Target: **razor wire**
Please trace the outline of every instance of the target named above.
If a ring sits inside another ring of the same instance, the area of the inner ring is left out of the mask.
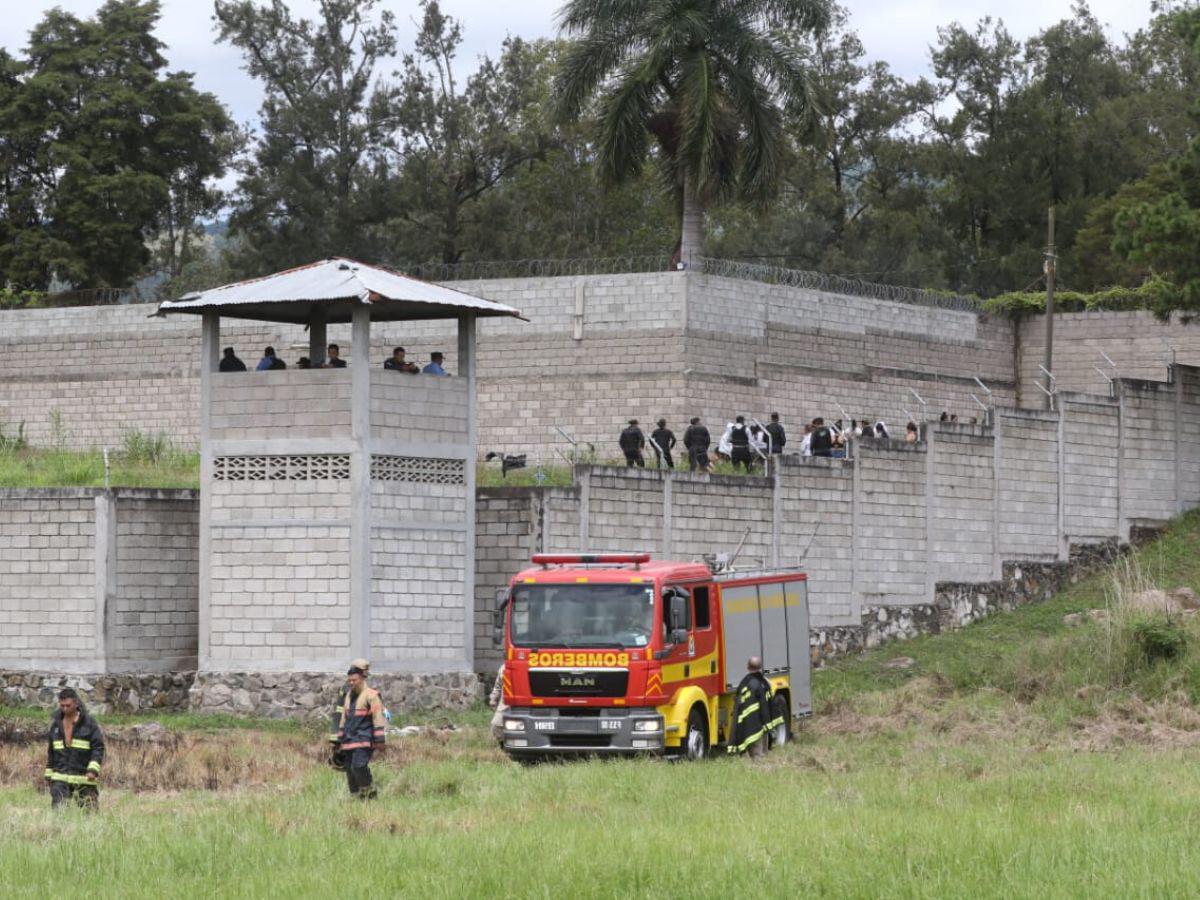
[[[699,268],[705,274],[742,280],[747,280],[808,290],[856,296],[876,300],[962,311],[978,312],[982,306],[977,299],[952,293],[905,286],[877,283],[840,275],[740,261],[709,258],[699,259]]]
[[[435,282],[456,281],[470,281],[511,278],[538,278],[662,272],[672,269],[670,255],[663,254],[647,256],[632,255],[607,257],[542,258],[495,261],[470,261],[454,263],[430,262],[400,267],[409,276]]]

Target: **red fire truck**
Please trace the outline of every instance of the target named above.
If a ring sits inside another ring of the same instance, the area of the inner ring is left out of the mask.
[[[573,753],[599,754],[664,753],[698,760],[730,738],[734,693],[751,656],[761,656],[783,723],[772,735],[773,744],[787,741],[794,718],[811,714],[809,635],[806,574],[794,570],[720,571],[703,563],[654,561],[646,553],[534,554],[532,567],[517,574],[497,600],[497,627],[502,630],[505,659],[503,692],[505,704],[503,747],[514,758]]]

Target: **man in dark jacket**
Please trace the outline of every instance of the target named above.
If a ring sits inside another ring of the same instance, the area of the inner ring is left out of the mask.
[[[86,809],[93,810],[98,808],[99,796],[97,783],[105,753],[102,731],[93,717],[87,713],[76,691],[66,687],[59,694],[59,708],[52,716],[48,739],[48,761],[44,776],[49,784],[53,808],[69,800]]]
[[[349,689],[343,702],[337,735],[338,743],[344,755],[344,761],[350,793],[362,799],[372,799],[377,795],[369,767],[374,751],[384,749],[386,729],[386,720],[380,695],[366,684],[366,670],[352,664],[347,673]]]
[[[737,687],[734,714],[734,730],[732,739],[728,745],[728,753],[748,752],[751,757],[760,757],[767,753],[770,731],[782,722],[772,716],[773,693],[770,684],[762,672],[762,663],[760,657],[754,656],[747,661],[748,673]]]
[[[700,417],[693,417],[684,435],[683,444],[688,455],[689,471],[695,471],[698,466],[702,471],[707,471],[709,463],[708,450],[711,443],[710,431],[701,423]]]
[[[829,428],[825,424],[823,418],[819,417],[814,419],[812,423],[813,428],[810,448],[813,457],[831,457],[833,444],[832,435]]]
[[[750,433],[743,416],[738,415],[730,433],[731,453],[730,457],[735,469],[739,464],[745,467],[746,472],[750,472],[753,464],[753,457],[750,445]]]
[[[635,466],[645,468],[645,463],[642,452],[645,446],[645,436],[639,427],[637,419],[631,419],[626,427],[621,432],[619,438],[619,445],[624,454],[627,466],[631,467]]]
[[[243,372],[247,371],[246,365],[236,355],[233,347],[226,347],[223,351],[223,356],[219,364],[219,372]]]
[[[661,468],[664,460],[668,469],[673,469],[674,465],[671,451],[677,442],[673,432],[667,428],[665,418],[657,421],[657,428],[652,434],[653,447],[656,457],[656,467]]]
[[[771,414],[770,421],[765,428],[770,438],[770,454],[781,454],[786,443],[786,435],[785,430],[780,421],[780,414],[776,412]]]

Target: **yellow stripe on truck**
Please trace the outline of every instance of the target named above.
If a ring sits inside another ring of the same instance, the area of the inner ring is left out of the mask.
[[[712,653],[684,662],[662,666],[662,680],[664,684],[693,678],[706,677],[713,674],[713,663],[717,661],[718,653],[714,650]],[[685,667],[689,667],[688,674],[685,675]]]

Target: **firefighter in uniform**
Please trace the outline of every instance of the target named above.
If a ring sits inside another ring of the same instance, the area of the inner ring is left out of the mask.
[[[337,736],[339,748],[343,754],[349,789],[352,795],[370,800],[376,796],[369,764],[375,749],[383,750],[387,725],[380,693],[366,685],[366,669],[352,665],[347,672],[349,689],[345,695],[340,716]]]
[[[772,715],[773,693],[769,682],[762,673],[762,663],[760,657],[752,656],[747,663],[748,672],[737,688],[734,715],[735,730],[728,746],[729,753],[748,752],[751,757],[764,756],[768,749],[770,732],[783,721]]]
[[[98,780],[105,753],[103,735],[98,723],[85,709],[76,691],[67,687],[59,693],[59,708],[52,716],[48,739],[48,761],[44,776],[49,785],[53,808],[69,800],[88,810],[97,810],[99,802]]]
[[[348,681],[343,686],[334,705],[331,710],[328,737],[331,750],[330,764],[335,769],[342,772],[345,768],[345,756],[340,747],[338,735],[342,712],[350,686]],[[370,662],[363,658],[356,658],[351,662],[351,666],[362,670],[365,676],[369,677]]]

